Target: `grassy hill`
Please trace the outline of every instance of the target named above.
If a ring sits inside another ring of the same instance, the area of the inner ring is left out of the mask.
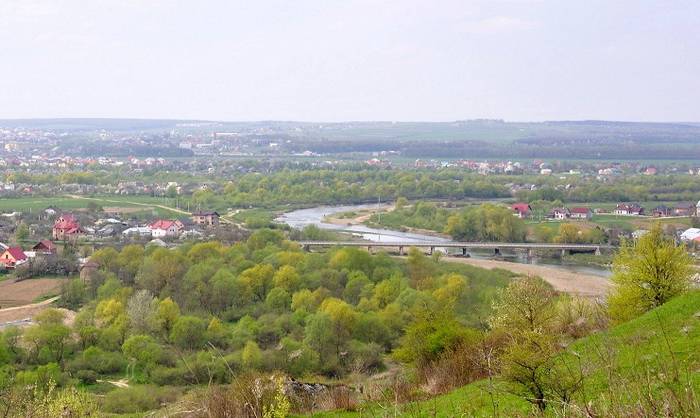
[[[582,370],[584,377],[582,388],[573,395],[573,405],[567,414],[553,402],[544,416],[584,416],[582,407],[587,404],[599,416],[699,416],[700,408],[700,291],[696,290],[679,297],[637,319],[612,328],[608,331],[581,339],[568,346],[561,357],[574,374]],[[508,393],[507,384],[496,379],[490,381],[478,381],[447,394],[423,401],[406,404],[401,406],[373,404],[364,406],[354,412],[330,412],[316,414],[312,417],[376,417],[393,416],[430,417],[475,416],[523,416],[538,415],[533,406],[524,399]]]

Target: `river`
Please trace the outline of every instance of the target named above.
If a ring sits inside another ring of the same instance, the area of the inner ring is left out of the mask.
[[[450,239],[425,234],[404,232],[386,229],[372,228],[365,225],[340,225],[324,222],[326,216],[337,213],[377,208],[377,204],[363,204],[361,205],[333,206],[321,206],[287,212],[275,219],[276,222],[285,223],[294,228],[301,229],[309,225],[315,225],[321,229],[346,232],[369,241],[389,243],[394,242],[418,242],[422,241],[443,242],[450,242]],[[580,265],[567,263],[563,265],[559,258],[541,257],[536,257],[529,259],[523,254],[517,253],[504,253],[499,259],[516,263],[547,265],[572,272],[582,273],[605,277],[609,277],[611,273],[609,269],[587,265]],[[493,258],[488,252],[471,252],[470,255],[475,258]]]

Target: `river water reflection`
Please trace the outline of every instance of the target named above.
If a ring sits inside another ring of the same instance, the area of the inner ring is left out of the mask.
[[[419,242],[423,241],[442,242],[450,242],[450,239],[417,233],[413,233],[377,228],[373,228],[363,225],[340,225],[324,222],[325,217],[335,213],[348,212],[376,208],[376,204],[366,204],[362,205],[332,206],[322,206],[292,211],[284,214],[277,218],[276,222],[285,223],[294,228],[301,229],[309,225],[315,225],[322,229],[349,233],[369,241],[386,243],[397,242]],[[499,259],[510,262],[549,265],[570,271],[608,277],[612,274],[609,269],[587,265],[563,264],[559,258],[539,257],[528,259],[524,254],[512,253],[504,253]],[[489,252],[477,252],[471,251],[470,256],[477,258],[494,258]]]

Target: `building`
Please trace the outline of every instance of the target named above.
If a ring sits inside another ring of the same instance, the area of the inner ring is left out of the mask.
[[[637,215],[643,215],[644,210],[641,206],[635,203],[621,203],[616,206],[613,212],[614,215],[630,216]]]
[[[22,264],[27,261],[28,257],[20,247],[8,247],[0,256],[0,263],[4,265],[6,269],[7,268],[13,268],[17,266]]]
[[[680,203],[675,206],[672,211],[673,216],[696,216],[696,206],[689,202],[683,202],[685,203]]]
[[[184,229],[184,225],[178,220],[157,220],[150,224],[151,233],[152,237],[156,238],[171,237],[178,237]]]
[[[592,212],[590,208],[584,207],[575,207],[570,210],[570,218],[575,219],[585,219],[587,220],[592,218]]]
[[[55,220],[52,234],[54,240],[64,240],[75,239],[84,233],[84,232],[76,218],[71,213],[64,213]]]
[[[521,219],[529,218],[531,215],[532,209],[529,204],[525,203],[516,203],[511,206],[511,207],[514,212],[514,215]]]
[[[659,205],[652,210],[652,215],[655,217],[666,217],[671,216],[672,210],[668,207],[664,205]]]
[[[680,235],[680,239],[683,241],[693,241],[698,238],[700,238],[700,228],[690,228],[686,230]]]
[[[218,226],[220,222],[220,216],[217,212],[213,211],[200,211],[192,214],[192,222],[197,225],[208,226]]]
[[[37,254],[41,254],[48,255],[55,254],[57,251],[56,245],[52,241],[48,240],[42,240],[32,247],[32,251],[33,251]]]
[[[570,213],[569,209],[564,207],[565,208],[555,208],[550,211],[548,215],[548,218],[558,220],[564,220],[570,217]]]

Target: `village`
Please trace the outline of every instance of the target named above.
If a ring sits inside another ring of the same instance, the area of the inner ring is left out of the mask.
[[[96,217],[86,211],[76,212],[62,212],[55,208],[49,206],[36,221],[45,225],[21,223],[15,229],[14,246],[0,241],[0,269],[13,270],[26,264],[42,265],[35,274],[70,274],[74,268],[82,268],[87,261],[87,255],[79,252],[75,255],[76,266],[65,266],[67,252],[74,252],[79,246],[88,245],[98,246],[137,243],[149,246],[167,247],[177,241],[227,238],[221,235],[220,216],[216,211],[196,211],[187,216],[170,219],[157,218],[143,224],[134,219],[124,220],[113,217]],[[61,257],[65,258],[58,268],[56,262]],[[232,225],[227,231],[236,231],[236,227]],[[50,230],[43,226],[50,224]]]

